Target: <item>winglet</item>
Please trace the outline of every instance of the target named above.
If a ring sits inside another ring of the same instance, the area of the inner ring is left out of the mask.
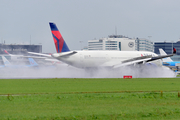
[[[70,51],[68,47],[61,34],[56,26],[57,25],[53,23],[49,23],[51,30],[55,45],[57,53],[65,52]]]
[[[176,50],[177,49],[173,48],[173,54],[176,54]]]

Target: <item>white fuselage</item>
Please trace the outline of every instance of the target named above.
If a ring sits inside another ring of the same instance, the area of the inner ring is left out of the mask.
[[[82,68],[102,67],[111,67],[115,65],[121,64],[123,62],[121,61],[129,60],[129,59],[143,56],[152,55],[153,57],[158,56],[158,55],[152,52],[136,51],[75,51],[78,52],[72,55],[66,56],[61,56],[62,53],[55,53],[51,56],[57,59],[75,67]],[[159,66],[163,65],[161,59],[160,59],[158,60],[153,61],[153,63]]]

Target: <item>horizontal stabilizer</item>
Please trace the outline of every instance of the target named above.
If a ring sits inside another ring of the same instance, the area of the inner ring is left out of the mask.
[[[31,52],[27,52],[30,54],[39,55],[47,57],[51,57],[51,55],[39,53]]]
[[[52,57],[56,58],[59,57],[67,57],[73,55],[77,53],[76,51],[72,51],[68,52],[56,53],[52,54]]]

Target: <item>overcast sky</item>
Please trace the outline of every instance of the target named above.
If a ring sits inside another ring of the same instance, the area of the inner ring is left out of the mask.
[[[115,34],[115,26],[117,29],[117,34],[124,35],[132,38],[136,37],[149,39],[148,35],[153,37],[149,38],[154,42],[165,41],[178,41],[180,37],[180,0],[0,0],[0,40],[1,44],[4,40],[6,44],[20,43],[29,44],[31,39],[31,44],[42,44],[43,48],[43,52],[50,52],[48,53],[56,52],[52,36],[49,25],[49,22],[54,22],[57,26],[66,42],[68,46],[71,50],[78,50],[82,47],[87,45],[88,40],[97,39],[109,36],[107,35]],[[80,41],[84,41],[81,44]]]

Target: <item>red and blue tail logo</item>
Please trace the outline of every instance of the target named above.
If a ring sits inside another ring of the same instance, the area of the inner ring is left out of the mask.
[[[56,24],[52,23],[49,23],[50,25],[51,30],[55,45],[57,53],[65,52],[70,51],[62,36],[57,27],[56,28]]]

